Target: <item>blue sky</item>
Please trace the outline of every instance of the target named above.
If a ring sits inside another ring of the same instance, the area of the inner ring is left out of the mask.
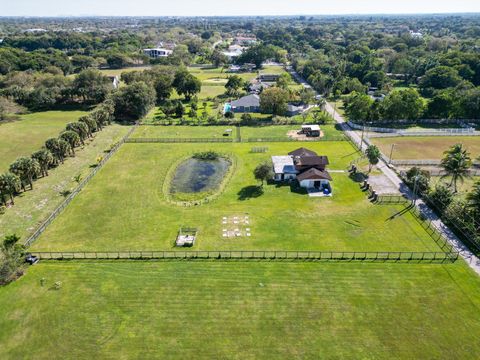
[[[289,15],[338,14],[413,13],[476,12],[480,12],[480,0],[172,0],[12,0],[0,0],[0,15],[7,16],[60,16],[69,15],[80,16],[84,15],[139,16],[179,16],[252,15]]]

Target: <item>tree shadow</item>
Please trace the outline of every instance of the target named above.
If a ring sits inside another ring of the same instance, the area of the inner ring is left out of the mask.
[[[263,187],[255,185],[251,185],[243,188],[237,193],[238,196],[238,200],[244,201],[252,198],[256,198],[262,195],[263,195],[264,191]]]

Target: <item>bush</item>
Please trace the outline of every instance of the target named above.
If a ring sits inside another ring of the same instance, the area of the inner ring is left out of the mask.
[[[213,151],[207,151],[205,152],[198,152],[193,155],[193,158],[201,160],[217,160],[220,156],[221,155]]]

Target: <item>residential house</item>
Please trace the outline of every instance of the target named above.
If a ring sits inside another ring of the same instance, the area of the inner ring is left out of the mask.
[[[329,163],[328,156],[320,156],[315,152],[305,148],[300,148],[288,153],[288,156],[272,156],[273,169],[274,173],[274,180],[278,182],[297,180],[300,186],[307,189],[311,193],[319,194],[321,196],[331,196],[332,192],[330,183],[332,179],[326,168]]]
[[[162,48],[152,48],[150,49],[143,49],[144,54],[150,57],[150,58],[154,58],[167,57],[173,53],[173,51],[168,49]]]
[[[245,96],[237,100],[230,102],[230,107],[231,111],[239,113],[249,112],[253,112],[256,113],[260,112],[260,99],[259,95],[255,94],[252,94]]]

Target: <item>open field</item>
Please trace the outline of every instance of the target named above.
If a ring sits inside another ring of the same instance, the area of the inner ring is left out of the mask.
[[[80,117],[88,113],[82,111],[48,111],[44,112],[38,112],[19,116],[21,120],[0,124],[0,137],[3,141],[0,141],[0,172],[7,170],[10,164],[17,158],[21,156],[28,156],[33,152],[41,148],[46,140],[51,137],[57,137],[64,128],[67,123],[75,121]]]
[[[181,226],[197,227],[200,233],[193,250],[247,249],[309,250],[410,251],[437,251],[438,247],[409,212],[392,218],[401,210],[402,206],[372,205],[346,173],[333,173],[333,198],[310,198],[305,194],[292,191],[289,186],[265,185],[263,195],[259,190],[252,173],[256,165],[267,160],[273,155],[285,154],[302,145],[297,143],[262,143],[269,148],[267,153],[250,153],[253,144],[235,143],[231,144],[125,144],[82,192],[54,222],[33,246],[34,250],[143,250],[172,249],[177,232]],[[164,192],[165,175],[177,160],[195,152],[208,150],[228,153],[236,159],[237,166],[223,193],[213,202],[199,206],[183,207],[167,202]],[[330,169],[344,170],[357,153],[347,141],[337,142],[309,143],[308,148],[330,157]],[[222,238],[222,220],[223,216],[242,215],[247,213],[251,220],[252,237]]]
[[[232,129],[232,134],[229,138],[235,138],[236,134],[235,127],[226,125],[224,126],[164,126],[161,125],[157,126],[150,126],[139,126],[134,132],[131,137],[134,138],[223,138],[223,134],[226,129]]]
[[[478,337],[480,330],[480,280],[461,262],[447,265],[405,264],[250,263],[236,262],[199,263],[191,262],[83,262],[44,263],[29,268],[28,275],[0,290],[0,358],[11,359],[173,358],[184,359],[269,359],[316,358],[369,359],[476,359],[480,348]],[[62,281],[61,290],[50,289],[55,281]],[[43,277],[46,282],[43,288],[39,283]]]
[[[394,142],[395,146],[392,158],[395,160],[425,159],[438,160],[443,157],[443,152],[452,146],[458,143],[462,143],[467,149],[471,153],[472,159],[477,158],[480,154],[480,136],[448,136],[412,137],[398,137],[370,138],[371,142],[378,146],[384,155],[390,155],[391,146]]]
[[[131,137],[134,138],[223,138],[223,134],[226,129],[232,129],[232,137],[236,139],[236,127],[231,125],[217,126],[147,126],[138,127]],[[273,125],[269,126],[259,126],[255,127],[249,126],[244,126],[240,127],[241,137],[245,140],[249,138],[288,138],[287,133],[292,130],[299,130],[301,125]],[[343,134],[332,125],[322,125],[321,128],[326,137],[331,136],[338,136]]]
[[[63,191],[73,189],[76,185],[73,179],[74,176],[81,175],[83,179],[91,170],[90,166],[96,163],[96,157],[104,155],[104,151],[109,148],[111,144],[117,141],[128,132],[129,127],[113,124],[104,128],[103,131],[96,133],[93,140],[88,140],[85,146],[77,149],[75,157],[66,159],[65,163],[53,169],[49,170],[49,176],[41,178],[34,182],[34,190],[25,192],[15,198],[15,205],[11,208],[7,209],[5,213],[0,215],[0,238],[7,234],[15,233],[25,239],[27,235],[33,232],[37,225],[51,213],[61,202],[64,198],[60,193]]]
[[[243,139],[254,138],[288,138],[288,132],[293,130],[294,131],[298,131],[301,129],[301,125],[275,125],[273,126],[259,126],[255,127],[243,126],[241,128],[241,135]],[[333,136],[341,136],[342,132],[336,129],[334,125],[320,125],[321,130],[327,138]]]

